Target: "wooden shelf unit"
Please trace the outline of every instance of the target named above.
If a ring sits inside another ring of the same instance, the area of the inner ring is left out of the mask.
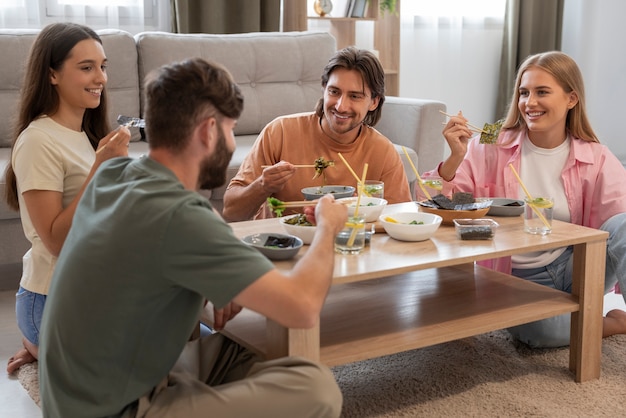
[[[399,96],[400,58],[400,0],[397,0],[396,13],[389,13],[381,14],[379,8],[379,0],[369,0],[364,18],[307,16],[305,26],[298,29],[298,25],[288,24],[286,18],[283,30],[308,30],[308,20],[322,20],[329,21],[331,26],[329,31],[337,41],[337,48],[341,49],[356,43],[356,23],[363,21],[374,21],[374,47],[379,53],[379,58],[385,71],[386,80],[386,96]],[[302,15],[302,9],[306,12],[307,0],[302,0],[298,2],[286,2],[285,15],[291,18]]]

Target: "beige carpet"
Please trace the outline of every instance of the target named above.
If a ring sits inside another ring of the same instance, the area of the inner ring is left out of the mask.
[[[427,348],[334,368],[335,374],[344,394],[344,417],[600,417],[626,417],[626,335],[603,339],[602,377],[598,380],[577,385],[568,369],[568,349],[533,350],[512,340],[507,332],[499,331]]]
[[[25,364],[19,368],[17,372],[17,376],[19,381],[26,390],[30,396],[35,402],[40,407],[39,385],[38,376],[38,362],[35,361],[34,363]]]
[[[513,341],[504,330],[422,349],[333,368],[344,395],[344,417],[551,417],[626,417],[626,335],[603,339],[602,377],[598,380],[577,385],[568,369],[568,349],[533,350]],[[21,368],[17,376],[33,399],[39,404],[36,367],[35,363]]]

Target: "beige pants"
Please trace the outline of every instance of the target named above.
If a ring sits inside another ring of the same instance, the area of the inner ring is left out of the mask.
[[[257,418],[308,417],[339,417],[342,405],[342,396],[331,371],[323,365],[299,357],[289,357],[265,361],[236,343],[220,334],[214,334],[189,342],[175,367],[151,392],[140,398],[134,416],[138,418],[181,417],[189,418],[204,417],[253,417]]]

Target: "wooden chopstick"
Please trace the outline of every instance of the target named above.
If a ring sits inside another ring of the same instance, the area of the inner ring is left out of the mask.
[[[472,126],[468,126],[468,129],[470,129],[470,131],[477,133],[484,133],[484,131],[483,130],[479,130],[476,128]],[[442,125],[446,125],[448,123],[444,122],[443,121]]]
[[[119,132],[117,132],[105,145],[100,148],[101,149],[96,150],[96,154],[98,154],[105,149],[109,142],[112,142],[119,134]]]
[[[294,167],[299,168],[313,168],[316,166],[312,164],[305,164],[303,165],[294,165]],[[263,165],[260,167],[265,168],[272,167],[272,165]]]
[[[284,202],[279,205],[272,205],[272,207],[277,208],[292,208],[299,207],[314,206],[318,203],[319,199],[312,200],[294,201]],[[355,202],[357,199],[356,197],[352,199],[341,200],[337,202],[344,204],[350,204]]]
[[[473,131],[483,133],[488,133],[483,130],[483,129],[473,125],[471,123],[467,122],[467,126],[473,130]],[[448,117],[453,117],[454,115],[449,114],[441,110],[438,111]]]

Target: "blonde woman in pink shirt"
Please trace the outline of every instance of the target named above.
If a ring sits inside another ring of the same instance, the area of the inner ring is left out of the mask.
[[[509,163],[515,167],[528,189],[536,196],[551,196],[555,199],[554,219],[608,231],[605,284],[605,293],[610,291],[618,282],[622,290],[626,288],[626,171],[621,163],[606,146],[600,144],[587,118],[582,75],[575,61],[565,53],[553,51],[529,56],[519,68],[511,103],[496,144],[480,144],[478,138],[474,138],[462,113],[450,118],[443,131],[451,152],[449,157],[434,170],[444,179],[444,195],[455,191],[472,192],[477,197],[504,197],[518,199],[524,195]],[[572,283],[572,247],[543,252],[538,252],[490,261],[491,267],[537,283],[570,292]],[[570,314],[515,327],[509,330],[515,338],[533,347],[555,347],[569,344]],[[603,323],[603,336],[626,333],[626,311],[613,310],[607,313]]]

